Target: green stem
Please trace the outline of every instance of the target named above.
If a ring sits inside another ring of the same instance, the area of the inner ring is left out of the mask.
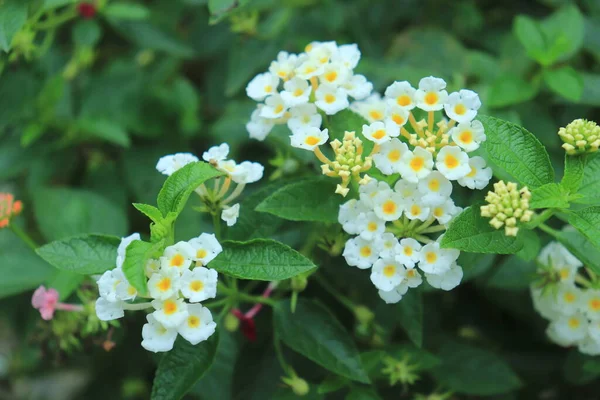
[[[57,16],[51,16],[46,20],[38,23],[33,27],[37,30],[44,30],[53,29],[77,17],[79,12],[74,7],[70,9]]]
[[[209,302],[203,303],[203,306],[210,308],[214,308],[219,307],[228,303],[229,302],[229,298],[222,298],[222,299]]]
[[[287,363],[284,358],[279,339],[276,334],[275,336],[274,334],[274,347],[277,358],[282,368],[286,374],[290,375],[293,371],[289,365]]]
[[[319,274],[314,274],[317,281],[329,294],[338,300],[338,301],[352,312],[354,313],[355,308],[355,304],[347,297],[341,293],[336,289]]]
[[[28,234],[15,224],[10,224],[9,226],[10,228],[16,236],[20,238],[25,244],[33,250],[35,251],[38,247],[38,246],[31,238]]]
[[[126,310],[134,311],[147,309],[153,306],[150,302],[145,302],[143,303],[137,303],[129,304],[127,303],[123,304],[123,309]]]
[[[218,213],[219,212],[213,212],[212,215],[214,228],[214,232],[216,236],[218,241],[222,240],[221,236],[222,232],[221,225],[220,217]]]
[[[441,231],[446,230],[446,226],[442,225],[438,225],[436,226],[430,227],[419,232],[422,234],[431,233],[432,233]]]
[[[558,233],[556,230],[550,227],[544,223],[540,223],[538,227],[543,231],[554,237],[556,237]]]

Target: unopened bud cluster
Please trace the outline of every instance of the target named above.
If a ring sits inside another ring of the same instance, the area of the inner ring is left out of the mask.
[[[489,204],[481,207],[481,216],[491,218],[490,225],[497,229],[504,227],[506,236],[516,236],[519,229],[517,226],[517,222],[529,222],[534,212],[529,209],[529,202],[531,195],[529,189],[525,187],[519,190],[516,183],[510,182],[506,184],[503,180],[494,184],[494,191],[489,191],[485,199]]]
[[[576,119],[565,127],[560,129],[558,133],[564,143],[562,147],[566,150],[567,154],[572,155],[596,152],[600,146],[600,127],[595,122],[582,119]]]
[[[342,183],[337,185],[336,193],[340,194],[345,197],[349,191],[348,185],[353,177],[361,184],[367,184],[371,178],[367,175],[361,177],[359,173],[367,171],[372,167],[372,159],[369,155],[363,158],[362,154],[364,149],[362,140],[355,135],[355,132],[346,132],[342,142],[336,139],[330,143],[335,155],[334,161],[328,161],[321,166],[323,174],[332,177],[338,177],[342,179]]]

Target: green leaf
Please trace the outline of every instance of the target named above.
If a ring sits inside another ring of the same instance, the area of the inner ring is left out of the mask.
[[[117,249],[121,240],[118,237],[93,234],[67,238],[49,243],[35,250],[40,257],[58,269],[86,275],[93,274],[99,274],[116,267]]]
[[[49,10],[51,9],[60,7],[77,2],[79,0],[44,0],[43,2],[42,9],[45,10]]]
[[[423,304],[421,290],[411,289],[407,293],[396,306],[397,310],[397,321],[406,333],[410,340],[418,347],[422,347],[423,337]]]
[[[583,354],[578,351],[578,349],[572,349],[568,354],[563,365],[563,375],[566,381],[574,385],[582,385],[587,384],[595,380],[600,376],[600,372],[597,357]]]
[[[369,387],[365,387],[353,386],[344,400],[381,400],[381,397],[377,393],[374,388]]]
[[[0,231],[0,277],[0,298],[6,297],[21,293],[35,288],[53,277],[58,271],[48,264],[38,256],[7,228]]]
[[[242,344],[236,338],[236,332],[229,332],[222,326],[219,330],[219,341],[215,358],[213,363],[210,368],[204,375],[195,385],[191,392],[202,400],[210,400],[215,399],[224,400],[228,400],[232,399],[234,370],[238,356]]]
[[[12,42],[15,35],[21,30],[27,19],[27,2],[16,0],[7,0],[0,5],[0,49],[8,53],[12,46]]]
[[[487,106],[491,108],[499,108],[521,103],[530,100],[536,96],[539,90],[539,86],[524,80],[518,76],[510,73],[502,74],[491,83],[488,96]]]
[[[600,206],[593,206],[581,210],[570,212],[568,218],[568,222],[582,233],[596,248],[600,250]]]
[[[281,182],[275,182],[260,189],[243,199],[240,204],[242,211],[235,225],[231,227],[227,230],[228,239],[235,240],[247,240],[257,238],[268,238],[286,221],[273,215],[256,211],[255,208],[267,197],[274,193],[281,186]]]
[[[71,272],[64,270],[56,271],[56,274],[44,283],[47,288],[53,288],[58,291],[60,300],[63,301],[67,300],[71,294],[77,290],[80,286],[82,282],[86,279],[86,276],[77,273]]]
[[[521,381],[506,362],[493,353],[479,348],[452,341],[447,341],[442,346],[437,356],[442,359],[442,364],[434,370],[434,377],[445,387],[457,393],[479,396],[488,396],[506,393],[521,387]]]
[[[522,259],[516,256],[510,256],[503,261],[494,271],[493,273],[486,282],[487,286],[499,289],[518,290],[524,290],[528,289],[536,274],[537,267],[535,262],[522,260]]]
[[[163,220],[164,218],[162,214],[159,209],[151,205],[139,203],[133,203],[133,206],[139,211],[145,215],[149,218],[154,222],[157,223]]]
[[[567,208],[570,206],[569,201],[569,193],[565,191],[564,187],[560,184],[556,183],[549,183],[536,188],[532,191],[532,195],[530,203],[530,209],[549,208]]]
[[[576,70],[569,66],[565,66],[560,68],[551,70],[544,70],[543,75],[544,80],[551,90],[569,100],[576,102],[581,98],[583,91],[583,78]]]
[[[361,363],[360,357],[351,336],[330,312],[323,306],[318,303],[300,298],[298,301],[295,313],[290,312],[290,300],[281,300],[274,309],[274,325],[277,336],[290,348],[325,368],[337,374],[353,380],[369,384],[369,378]]]
[[[34,198],[34,209],[39,228],[45,238],[51,241],[81,234],[93,233],[114,235],[120,237],[125,235],[128,229],[127,218],[123,210],[96,193],[76,189],[56,188],[50,189],[40,189]]]
[[[574,229],[570,228],[573,230],[552,231],[552,235],[585,265],[593,270],[596,274],[600,274],[600,250],[595,247],[586,237]]]
[[[350,381],[342,376],[332,374],[327,376],[318,386],[317,393],[322,394],[326,394],[338,391],[348,385]]]
[[[298,252],[286,245],[276,241],[267,239],[257,239],[246,242],[224,241],[223,250],[209,265],[217,271],[237,278],[255,280],[271,281],[288,279],[317,267],[311,261]]]
[[[514,20],[513,30],[516,36],[526,50],[528,55],[535,60],[539,60],[544,58],[546,44],[543,32],[536,21],[527,16],[522,15],[518,15]]]
[[[584,169],[583,179],[577,193],[584,197],[574,200],[575,203],[586,204],[600,204],[600,156],[596,156],[588,160],[587,164]]]
[[[113,143],[126,148],[130,146],[130,139],[128,134],[121,126],[106,119],[98,119],[82,118],[77,121],[77,127],[84,133],[96,138],[104,140],[108,142]]]
[[[158,27],[146,21],[136,21],[119,19],[119,20],[112,18],[108,20],[116,31],[141,48],[164,52],[175,57],[190,58],[196,54],[195,50],[180,40],[170,33],[162,30]]]
[[[503,228],[499,229],[492,228],[489,223],[489,219],[480,216],[479,206],[472,206],[467,208],[452,221],[441,242],[441,247],[446,248],[454,248],[463,251],[478,253],[509,254],[513,254],[519,251],[523,247],[523,243],[519,239],[519,235],[512,237],[506,236]]]
[[[331,141],[337,139],[342,142],[346,131],[354,131],[357,137],[361,139],[364,147],[363,154],[369,155],[374,145],[372,141],[366,139],[362,134],[362,125],[369,125],[369,123],[365,118],[349,109],[346,109],[324,119],[324,127],[328,129],[329,136]]]
[[[129,244],[126,250],[125,260],[122,267],[124,274],[131,285],[137,290],[140,295],[145,296],[147,292],[147,279],[145,273],[146,262],[157,254],[161,253],[165,246],[164,240],[154,243],[150,243],[139,240],[135,240]]]
[[[284,219],[295,221],[337,222],[337,217],[340,206],[343,200],[342,196],[335,194],[336,182],[331,179],[315,178],[311,178],[285,185],[264,200],[256,207],[256,211],[269,213]]]
[[[183,209],[191,193],[203,183],[208,180],[225,174],[209,164],[204,162],[195,162],[187,165],[177,171],[168,177],[158,195],[158,208],[165,217],[170,212],[175,213],[175,216],[179,215]]]
[[[161,359],[158,366],[154,380],[152,389],[151,400],[178,400],[184,397],[189,391],[211,366],[214,361],[219,339],[218,331],[214,331],[216,332],[207,340],[196,345],[191,344],[181,337],[178,337],[172,350],[166,353]]]
[[[129,20],[141,20],[146,19],[150,16],[150,11],[144,6],[140,4],[126,3],[111,3],[104,8],[102,12],[106,16],[118,19]]]
[[[515,255],[523,260],[528,261],[532,261],[536,259],[540,252],[542,246],[539,234],[535,230],[521,229],[520,239],[523,243],[523,248]]]
[[[482,145],[487,156],[487,160],[513,177],[519,183],[532,189],[554,181],[554,170],[550,162],[549,156],[545,148],[535,136],[525,129],[515,124],[488,116],[478,116],[484,127],[487,139]]]
[[[74,43],[78,46],[90,47],[94,47],[99,41],[102,35],[102,31],[100,26],[98,22],[94,20],[80,20],[74,25],[72,33]]]
[[[565,153],[565,169],[563,177],[561,181],[561,185],[568,194],[577,193],[577,192],[581,186],[584,178],[585,169],[588,158],[586,154],[572,156]]]

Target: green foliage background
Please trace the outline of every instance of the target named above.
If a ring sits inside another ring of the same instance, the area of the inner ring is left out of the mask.
[[[275,174],[285,181],[315,174],[303,152],[290,150],[285,133],[274,131],[265,143],[250,141],[244,127],[256,103],[245,97],[245,85],[256,74],[265,70],[280,49],[299,53],[310,40],[357,43],[363,55],[356,72],[366,75],[380,92],[394,80],[408,80],[415,85],[422,76],[433,75],[447,79],[450,90],[466,87],[478,91],[484,104],[480,112],[514,122],[533,132],[548,150],[556,175],[561,177],[564,155],[556,131],[575,118],[597,119],[600,102],[600,2],[551,0],[525,1],[357,0],[200,0],[110,1],[90,20],[74,14],[62,21],[58,18],[77,1],[61,0],[2,0],[0,6],[0,191],[13,193],[26,204],[23,216],[16,220],[39,244],[83,233],[123,235],[136,231],[149,234],[148,222],[130,203],[153,203],[165,179],[154,168],[159,156],[185,150],[199,155],[214,143],[229,142],[236,160],[253,160],[268,165],[270,159],[294,158],[300,167],[283,170],[276,162],[268,167],[266,177]],[[544,393],[555,399],[594,399],[600,389],[600,360],[552,345],[544,337],[545,322],[533,311],[528,290],[535,269],[534,258],[547,237],[531,236],[517,255],[496,256],[464,252],[459,263],[465,267],[465,283],[450,293],[414,293],[392,307],[382,303],[363,272],[346,266],[343,260],[318,251],[315,262],[337,291],[374,311],[381,332],[363,331],[348,308],[342,308],[320,283],[312,280],[300,299],[298,316],[281,307],[258,314],[258,342],[248,343],[241,334],[222,330],[214,364],[186,398],[195,399],[286,399],[295,397],[281,382],[282,371],[272,347],[273,325],[277,326],[291,364],[312,386],[307,398],[406,399],[438,389],[455,391],[454,399],[533,399]],[[117,346],[107,353],[90,338],[81,341],[81,348],[67,355],[40,332],[47,328],[29,304],[31,289],[42,283],[56,287],[66,296],[82,281],[78,275],[55,269],[33,253],[6,229],[0,233],[0,398],[35,399],[148,399],[158,358],[139,346],[143,315],[129,316],[113,334]],[[284,182],[268,183],[267,178],[244,198],[241,220],[227,235],[234,240],[272,237],[301,250],[315,225],[285,222],[279,209],[262,201]],[[337,378],[321,365],[336,362],[335,348],[325,361],[299,355],[318,347],[338,331],[358,350],[369,377],[361,376],[352,383],[354,355],[339,361]],[[390,387],[381,373],[383,357],[390,354],[416,361],[421,379],[411,388]],[[211,229],[211,223],[188,206],[177,223],[177,237],[185,239]],[[597,161],[586,169],[587,190],[592,190],[599,169]],[[327,320],[330,311],[340,320],[321,330],[307,324]],[[591,191],[582,203],[596,205],[598,192]],[[482,199],[483,192],[470,199],[463,193],[461,206]],[[330,213],[315,213],[316,222],[331,217]],[[295,336],[292,323],[308,330]],[[50,19],[35,22],[36,12]]]

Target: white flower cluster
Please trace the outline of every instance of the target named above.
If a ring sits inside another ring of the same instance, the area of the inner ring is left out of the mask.
[[[531,293],[535,309],[550,322],[546,332],[548,337],[554,342],[564,347],[577,346],[580,352],[591,355],[600,355],[600,290],[576,285],[580,281],[586,282],[585,278],[578,273],[583,264],[558,242],[551,242],[542,250],[537,260],[540,267],[539,273],[549,277],[549,283],[540,287],[539,283],[531,284]]]
[[[338,219],[346,233],[359,236],[347,240],[343,253],[348,264],[363,269],[371,268],[371,280],[378,290],[380,297],[387,303],[397,303],[409,288],[414,288],[422,284],[422,277],[417,268],[422,271],[431,286],[445,290],[451,290],[459,284],[463,275],[462,268],[456,264],[460,251],[440,248],[441,236],[434,240],[429,239],[426,235],[444,230],[451,219],[461,211],[450,197],[453,185],[436,170],[418,184],[404,179],[398,180],[392,189],[387,183],[374,180],[360,187],[360,200],[352,199],[341,206]]]
[[[318,132],[323,120],[317,109],[322,110],[326,115],[331,115],[349,107],[349,97],[359,100],[368,97],[374,86],[362,75],[354,74],[353,70],[359,62],[361,54],[356,44],[338,45],[332,42],[314,42],[307,45],[304,53],[292,54],[282,51],[270,65],[268,72],[262,73],[253,78],[247,86],[246,92],[249,97],[260,103],[252,114],[250,122],[246,126],[251,138],[264,140],[276,124],[285,124],[298,137]]]
[[[481,104],[477,93],[465,89],[449,94],[445,91],[446,83],[442,78],[427,77],[420,80],[418,89],[413,88],[407,81],[395,82],[386,89],[384,98],[375,93],[365,100],[352,103],[351,108],[369,121],[370,125],[364,125],[362,132],[365,137],[378,145],[372,156],[376,167],[387,176],[398,172],[405,179],[412,182],[417,182],[427,177],[435,168],[446,178],[470,189],[482,189],[489,183],[493,172],[487,167],[483,158],[476,156],[470,158],[467,153],[475,151],[486,138],[483,125],[474,119]],[[427,112],[427,119],[417,121],[413,113],[415,108]],[[443,109],[448,119],[443,117],[436,123],[435,112]],[[411,126],[413,132],[407,131],[407,124]]]
[[[191,343],[196,344],[207,339],[214,333],[216,326],[209,309],[199,304],[204,300],[215,297],[217,289],[217,271],[204,267],[221,252],[222,248],[214,235],[203,233],[198,237],[186,242],[179,242],[166,248],[160,258],[149,260],[145,269],[148,291],[151,302],[139,303],[134,302],[138,294],[135,288],[129,283],[122,270],[126,248],[134,241],[141,239],[137,233],[123,239],[118,249],[117,264],[116,268],[105,272],[97,281],[100,296],[96,302],[95,309],[99,319],[105,321],[117,319],[124,316],[124,310],[140,310],[152,308],[153,312],[147,315],[147,322],[142,329],[142,347],[153,352],[163,352],[171,350],[178,334]]]
[[[218,204],[222,209],[221,216],[222,220],[226,222],[228,226],[233,226],[236,222],[239,216],[240,204],[228,205],[241,194],[246,184],[256,182],[263,177],[264,168],[260,163],[247,161],[238,164],[235,160],[227,159],[230,148],[226,142],[220,145],[211,147],[208,151],[203,153],[202,159],[228,175],[222,183],[220,177],[213,181],[213,185],[210,189],[204,184],[195,190],[202,198],[207,200],[211,204]],[[189,153],[177,153],[172,155],[168,155],[160,158],[156,166],[157,170],[165,175],[169,176],[186,165],[191,163],[200,161],[197,157]],[[238,186],[227,196],[229,190],[233,181]]]

